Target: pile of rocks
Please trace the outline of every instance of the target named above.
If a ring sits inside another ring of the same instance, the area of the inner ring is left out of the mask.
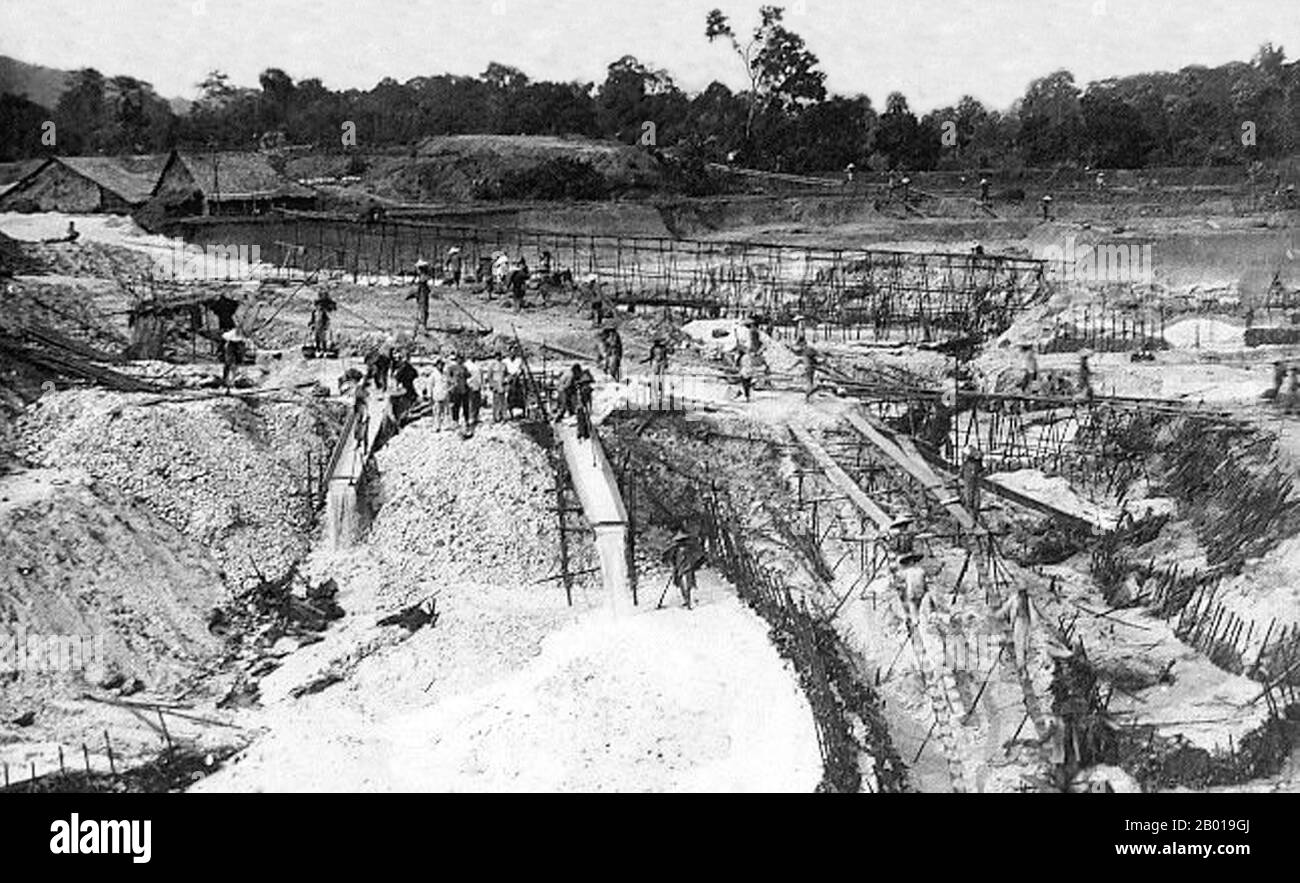
[[[471,438],[462,440],[455,432],[439,432],[423,421],[408,427],[379,452],[380,508],[366,545],[381,558],[400,560],[427,582],[487,582],[502,586],[533,586],[540,580],[559,572],[560,541],[555,506],[554,473],[544,451],[513,426],[483,427]]]
[[[217,399],[186,403],[141,404],[152,397],[110,394],[100,390],[73,390],[44,395],[20,424],[20,452],[35,463],[51,467],[83,469],[94,478],[146,506],[171,525],[208,547],[235,585],[258,570],[268,576],[280,575],[306,552],[309,518],[306,498],[304,445],[324,443],[307,438],[311,428],[286,415],[267,419],[279,409],[303,410],[294,405],[265,405],[256,410],[239,401]]]

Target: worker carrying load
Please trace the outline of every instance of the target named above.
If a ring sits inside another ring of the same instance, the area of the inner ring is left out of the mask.
[[[673,537],[671,545],[664,551],[663,560],[671,569],[671,583],[679,589],[686,609],[692,609],[693,599],[697,585],[696,572],[708,559],[702,542],[693,532],[680,528]],[[658,606],[662,607],[663,597],[661,596]]]

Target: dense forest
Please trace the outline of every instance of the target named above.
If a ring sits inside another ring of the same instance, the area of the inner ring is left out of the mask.
[[[246,148],[311,143],[320,149],[374,151],[409,144],[431,135],[479,133],[570,135],[613,138],[698,161],[729,159],[751,167],[799,173],[841,170],[851,163],[861,169],[945,169],[1074,166],[1121,168],[1215,165],[1266,161],[1300,152],[1300,64],[1287,62],[1282,48],[1265,43],[1251,61],[1102,80],[1079,87],[1070,71],[1054,71],[1030,83],[1023,97],[1001,112],[970,97],[918,117],[902,93],[890,93],[879,110],[868,96],[828,94],[819,60],[800,36],[787,28],[780,7],[763,6],[754,27],[738,31],[718,10],[710,13],[700,36],[732,56],[749,85],[739,93],[716,81],[698,94],[684,93],[667,73],[628,55],[610,63],[603,83],[533,81],[518,69],[494,62],[477,78],[444,74],[380,82],[371,90],[333,91],[316,78],[296,81],[278,67],[263,71],[257,88],[236,87],[222,71],[213,71],[198,86],[199,98],[188,113],[178,116],[148,83],[128,76],[105,77],[94,69],[77,70],[52,111],[17,95],[0,94],[0,161],[44,155],[159,152],[171,147]],[[56,145],[41,142],[49,120],[56,124]]]

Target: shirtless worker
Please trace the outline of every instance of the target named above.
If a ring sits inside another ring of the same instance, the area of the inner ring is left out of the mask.
[[[1011,628],[1017,667],[1023,669],[1026,665],[1031,631],[1040,618],[1037,609],[1030,596],[1027,587],[1021,586],[1009,597],[997,611],[998,616],[1007,620]]]
[[[933,599],[928,591],[928,576],[922,564],[923,558],[921,554],[913,552],[902,556],[898,560],[897,571],[900,593],[904,603],[909,623],[914,627],[919,627],[934,609]]]

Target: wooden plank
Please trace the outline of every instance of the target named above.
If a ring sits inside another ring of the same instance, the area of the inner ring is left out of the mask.
[[[992,481],[985,477],[981,477],[978,482],[981,488],[1013,503],[1063,521],[1092,533],[1098,532],[1101,528],[1089,521],[1074,514],[1059,509],[1044,501],[1034,498]],[[953,471],[951,466],[933,457],[926,457],[928,462],[947,471]]]
[[[810,454],[818,464],[828,479],[883,531],[887,531],[893,519],[878,506],[844,470],[838,466],[821,445],[806,430],[789,424],[788,429],[793,436]]]
[[[909,439],[889,434],[873,425],[869,418],[855,410],[849,410],[845,417],[853,427],[870,441],[881,451],[921,484],[948,512],[964,530],[974,531],[979,528],[974,516],[961,505],[951,500],[951,494],[940,477],[929,466]]]

